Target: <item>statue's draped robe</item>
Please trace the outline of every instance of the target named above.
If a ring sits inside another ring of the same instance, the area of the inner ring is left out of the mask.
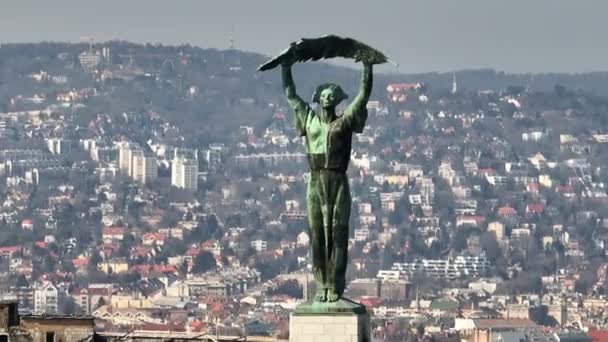
[[[308,217],[311,239],[313,259],[313,273],[317,281],[322,288],[335,289],[337,294],[341,296],[345,288],[345,275],[346,271],[351,200],[348,179],[346,173],[350,159],[352,138],[353,132],[362,133],[367,117],[366,105],[351,107],[342,115],[330,122],[324,122],[310,106],[300,99],[296,98],[289,101],[294,111],[297,132],[306,139],[306,151],[311,172],[306,194]]]

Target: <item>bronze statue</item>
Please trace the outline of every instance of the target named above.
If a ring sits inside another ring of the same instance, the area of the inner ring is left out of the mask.
[[[315,39],[305,39],[293,44],[280,55],[262,66],[259,70],[269,70],[281,64],[283,88],[295,116],[295,124],[299,134],[304,137],[310,172],[306,196],[308,220],[311,238],[313,263],[313,273],[318,285],[318,290],[314,298],[314,302],[337,302],[342,296],[345,289],[345,275],[346,271],[351,200],[348,179],[346,173],[350,159],[353,133],[362,133],[368,115],[366,106],[372,90],[373,79],[372,70],[373,64],[385,63],[387,59],[382,53],[353,39],[334,36],[328,36]],[[318,85],[311,100],[318,105],[316,111],[297,95],[291,71],[292,65],[296,62],[335,57],[352,58],[363,63],[364,67],[358,94],[340,116],[336,112],[337,105],[348,97],[339,85],[329,83]]]

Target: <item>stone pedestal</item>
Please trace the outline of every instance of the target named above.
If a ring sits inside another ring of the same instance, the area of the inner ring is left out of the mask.
[[[351,301],[347,299],[341,299],[337,302],[333,303],[319,303],[309,302],[299,305],[290,317],[290,342],[370,342],[370,317],[363,305]]]

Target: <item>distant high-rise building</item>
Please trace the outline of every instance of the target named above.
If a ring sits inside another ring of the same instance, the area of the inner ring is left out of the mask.
[[[86,151],[91,151],[91,149],[95,148],[97,144],[96,140],[92,139],[80,139],[79,141],[79,145]]]
[[[255,241],[251,241],[251,247],[258,252],[263,252],[267,251],[267,241],[263,240],[253,240]]]
[[[39,184],[39,173],[38,169],[34,168],[25,172],[25,179],[26,183],[35,185]]]
[[[128,151],[128,160],[129,164],[128,171],[128,176],[133,178],[134,176],[134,161],[136,157],[143,157],[144,153],[142,149],[138,148],[130,148]]]
[[[488,224],[488,226],[487,230],[495,235],[495,239],[497,240],[501,240],[504,238],[505,234],[505,227],[503,223],[496,221],[497,222],[492,222]]]
[[[19,304],[19,312],[25,312],[29,313],[33,312],[34,308],[34,289],[31,287],[22,285],[20,286],[11,287],[10,292],[17,300]]]
[[[548,316],[552,317],[556,320],[559,325],[563,325],[567,323],[568,323],[568,312],[567,307],[565,304],[561,303],[555,303],[557,304],[552,304],[548,305]]]
[[[47,146],[49,151],[53,154],[66,154],[70,152],[71,152],[71,145],[69,140],[62,139],[58,138],[51,138],[47,140]]]
[[[171,180],[172,186],[193,191],[196,191],[198,186],[198,160],[194,159],[178,158],[174,158],[172,165],[172,169]]]
[[[125,175],[129,175],[130,160],[131,156],[130,151],[130,146],[128,142],[122,142],[119,147],[119,171]]]
[[[207,164],[207,166],[209,170],[213,170],[217,168],[221,163],[222,155],[221,156],[221,151],[214,149],[210,149],[205,151],[204,157]]]
[[[442,161],[438,169],[438,175],[447,182],[450,186],[454,185],[454,180],[456,176],[456,173],[451,166],[451,163],[448,161]]]
[[[152,181],[157,178],[158,172],[157,158],[153,156],[147,156],[142,152],[135,155],[132,160],[132,172],[131,176],[133,180],[142,183],[148,183]]]
[[[79,57],[79,61],[82,67],[87,70],[93,70],[101,63],[102,59],[102,55],[97,51],[95,52],[91,50],[83,52],[77,57]]]
[[[420,192],[422,203],[424,206],[428,206],[432,205],[434,198],[434,191],[435,189],[434,184],[432,179],[427,177],[422,177],[420,180]]]
[[[2,118],[4,119],[0,119],[0,138],[5,138],[13,136],[15,132],[14,131],[11,126],[10,122],[6,119]]]
[[[176,147],[175,149],[174,147],[173,158],[175,159],[179,158],[194,159],[198,159],[198,149],[184,148],[180,148]]]
[[[50,282],[48,282],[35,287],[34,292],[34,314],[40,315],[45,314],[54,314],[58,313],[59,295],[59,289]]]
[[[111,51],[110,47],[103,47],[101,53],[104,63],[109,64],[111,64],[112,57],[111,56]]]

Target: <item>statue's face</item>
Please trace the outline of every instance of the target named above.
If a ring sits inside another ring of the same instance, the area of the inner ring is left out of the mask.
[[[319,98],[319,102],[322,108],[327,109],[336,107],[338,103],[338,98],[336,90],[331,88],[327,88],[322,91]]]

